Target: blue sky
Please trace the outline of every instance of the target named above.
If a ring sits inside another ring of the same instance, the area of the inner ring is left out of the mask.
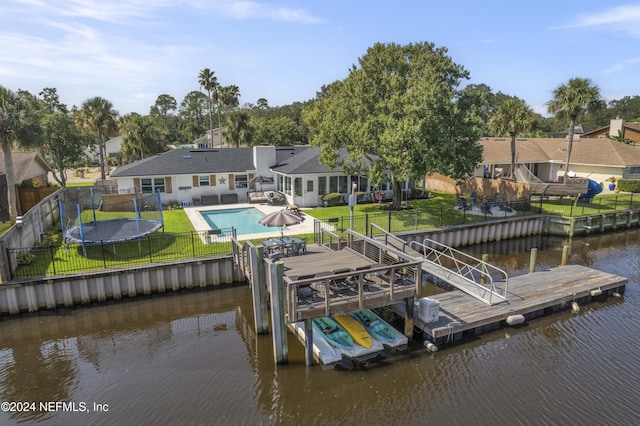
[[[313,98],[321,86],[346,77],[349,69],[376,42],[406,43],[428,41],[448,48],[451,58],[470,72],[471,79],[463,84],[488,84],[493,91],[518,96],[542,114],[554,88],[574,77],[592,78],[607,100],[640,94],[640,3],[614,1],[566,0],[526,2],[502,1],[386,1],[282,0],[278,1],[186,0],[5,0],[0,5],[0,84],[13,90],[25,89],[37,94],[45,87],[56,87],[62,101],[72,107],[95,95],[108,98],[122,115],[133,111],[146,115],[160,93],[171,94],[179,103],[190,90],[199,90],[197,75],[202,68],[212,68],[222,85],[236,84],[240,89],[242,103],[255,103],[258,98],[266,98],[272,107]]]

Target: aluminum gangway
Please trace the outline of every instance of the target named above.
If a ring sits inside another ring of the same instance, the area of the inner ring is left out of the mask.
[[[426,238],[421,243],[413,241],[409,244],[410,249],[420,253],[423,258],[422,270],[431,275],[490,305],[501,303],[508,300],[508,275],[506,271],[480,259],[474,257],[437,241]]]
[[[507,301],[508,287],[508,274],[503,270],[489,263],[431,239],[425,238],[422,243],[414,241],[408,243],[375,224],[369,224],[369,236],[373,237],[375,229],[383,235],[379,237],[384,243],[415,257],[423,258],[422,270],[426,273],[453,286],[470,295],[490,305]]]

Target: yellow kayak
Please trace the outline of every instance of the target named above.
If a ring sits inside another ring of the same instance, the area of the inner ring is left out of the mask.
[[[347,315],[337,315],[333,317],[335,321],[341,325],[352,337],[354,342],[366,348],[371,348],[373,343],[370,335],[362,324],[355,319],[351,316]]]

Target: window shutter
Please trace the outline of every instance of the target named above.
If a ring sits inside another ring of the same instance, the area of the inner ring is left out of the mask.
[[[235,189],[234,174],[230,174],[228,175],[229,183],[229,189],[231,190]]]
[[[172,193],[172,184],[171,177],[166,177],[164,178],[165,184],[165,189],[166,193]]]
[[[192,181],[193,187],[199,187],[199,176],[192,176]]]
[[[210,180],[210,186],[215,186],[216,184],[216,176],[217,175],[213,174],[212,175],[211,174],[209,178]]]
[[[249,188],[250,189],[255,189],[255,183],[251,182],[254,176],[254,174],[250,173],[248,174]]]
[[[133,181],[134,187],[139,191],[141,191],[141,185],[140,178],[134,178]]]

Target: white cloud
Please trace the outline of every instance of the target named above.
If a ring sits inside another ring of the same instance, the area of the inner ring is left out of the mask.
[[[604,12],[591,14],[582,14],[577,16],[574,23],[565,26],[562,28],[595,28],[618,32],[623,32],[635,37],[640,37],[640,5],[629,5],[614,8]]]
[[[313,24],[324,22],[321,18],[315,17],[302,9],[297,9],[281,6],[275,6],[269,5],[255,1],[243,0],[184,0],[186,3],[198,8],[215,11],[218,14],[230,18],[239,20],[254,19],[264,19],[296,23]]]
[[[634,57],[636,58],[632,58],[613,64],[602,72],[605,74],[609,74],[621,71],[628,67],[629,66],[640,62],[640,57]]]

